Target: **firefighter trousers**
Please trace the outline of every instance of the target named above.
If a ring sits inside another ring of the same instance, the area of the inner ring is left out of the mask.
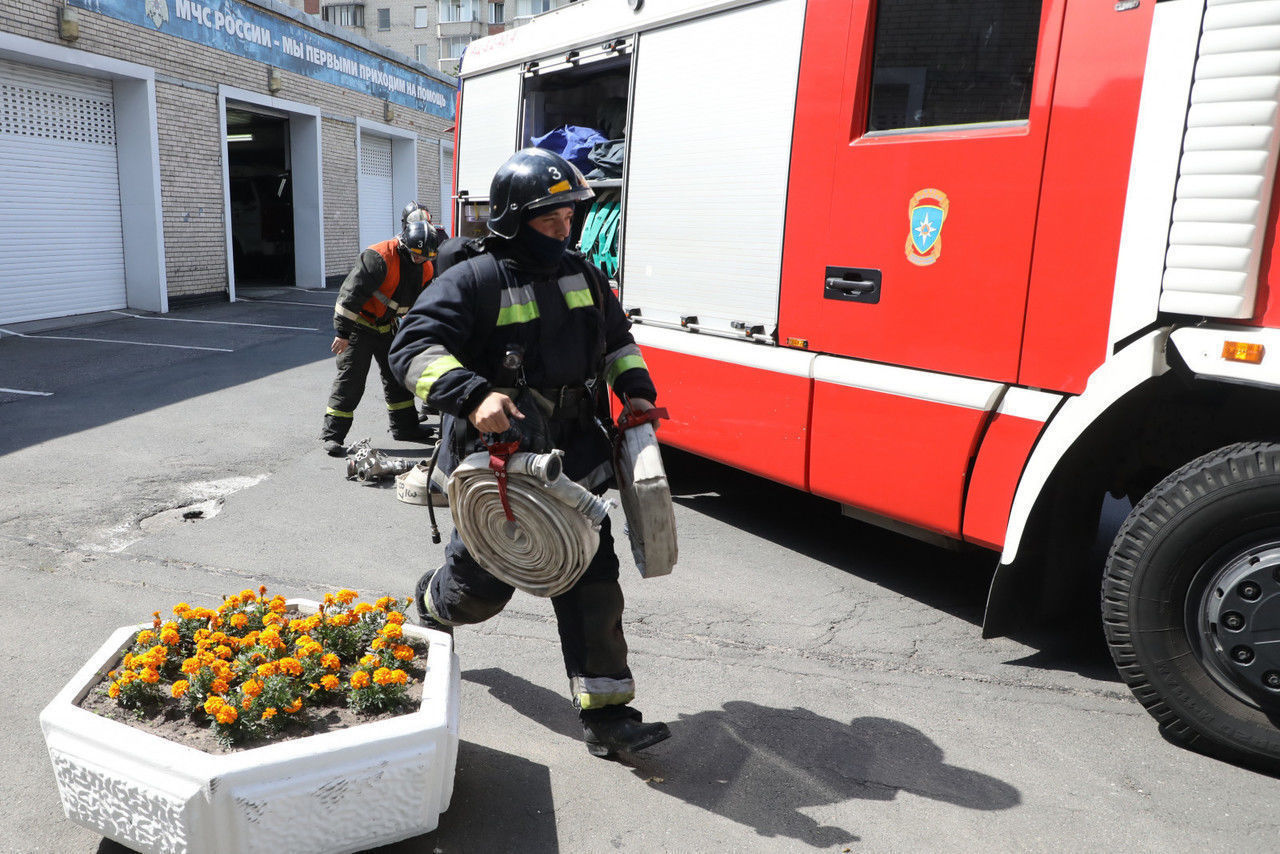
[[[364,393],[370,365],[375,360],[380,370],[392,433],[408,435],[418,432],[418,416],[413,395],[394,378],[389,365],[388,354],[394,333],[381,334],[371,330],[356,330],[351,332],[347,349],[336,357],[337,375],[333,383],[325,415],[321,439],[343,442],[352,425],[355,411]]]
[[[586,712],[627,704],[634,697],[634,682],[627,663],[627,646],[622,627],[624,600],[619,578],[619,568],[609,518],[605,519],[601,529],[599,548],[579,581],[565,593],[551,598],[557,621],[562,653],[574,705]],[[478,624],[500,612],[510,600],[515,589],[484,570],[469,553],[455,530],[447,548],[444,565],[432,573],[424,597],[429,614],[447,625]]]

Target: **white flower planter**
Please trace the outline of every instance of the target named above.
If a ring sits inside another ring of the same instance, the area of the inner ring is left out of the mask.
[[[422,702],[419,711],[344,729],[221,755],[205,753],[81,709],[75,704],[117,663],[126,645],[143,625],[118,629],[42,712],[40,720],[66,815],[72,820],[126,846],[145,852],[351,852],[387,844],[434,830],[452,795],[458,740],[459,665],[448,634],[404,624],[404,635],[430,642]],[[308,600],[288,600],[303,613],[315,612],[318,605]]]

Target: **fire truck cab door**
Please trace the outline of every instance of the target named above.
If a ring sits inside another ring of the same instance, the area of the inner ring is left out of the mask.
[[[848,26],[816,27],[815,14],[829,20],[835,4],[811,3],[799,84],[779,318],[779,340],[836,357],[817,359],[810,470],[811,489],[857,507],[955,536],[959,529],[966,468],[1000,385],[1016,380],[1058,42],[1065,0],[959,0],[944,4],[922,0],[855,0],[847,8]],[[818,61],[823,55],[845,57],[844,63]],[[875,376],[863,378],[870,362]]]

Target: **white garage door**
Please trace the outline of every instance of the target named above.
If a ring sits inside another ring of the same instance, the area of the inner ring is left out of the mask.
[[[127,305],[113,101],[111,82],[0,60],[0,176],[0,292],[0,322],[15,322],[121,308]]]
[[[359,216],[361,249],[395,236],[399,229],[399,211],[395,205],[392,186],[392,144],[389,138],[366,134],[361,135],[359,188]]]

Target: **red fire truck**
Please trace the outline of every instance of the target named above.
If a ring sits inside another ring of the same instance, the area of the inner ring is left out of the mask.
[[[455,169],[458,221],[464,233],[483,232],[490,176],[513,151],[559,131],[599,143],[574,147],[598,189],[583,248],[609,268],[672,418],[661,431],[664,442],[838,502],[849,515],[950,543],[972,544],[999,554],[983,632],[992,636],[1088,587],[1097,602],[1098,576],[1086,560],[1106,494],[1133,501],[1102,575],[1102,620],[1120,675],[1172,740],[1250,764],[1280,769],[1280,320],[1273,193],[1280,98],[1280,2],[1236,0],[583,0],[471,45],[464,58]]]

